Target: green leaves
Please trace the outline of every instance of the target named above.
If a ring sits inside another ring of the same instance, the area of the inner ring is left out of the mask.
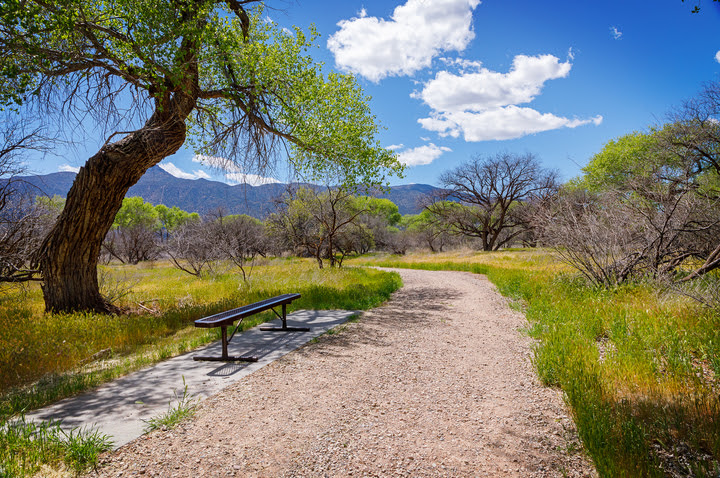
[[[324,66],[310,56],[320,35],[314,27],[285,29],[269,20],[259,4],[252,12],[235,11],[217,0],[174,1],[160,0],[60,0],[50,3],[39,0],[6,0],[0,3],[0,106],[23,105],[33,93],[44,100],[62,103],[62,114],[71,119],[90,113],[95,117],[108,118],[118,109],[130,108],[127,119],[136,114],[147,117],[149,107],[164,116],[175,114],[190,126],[190,139],[197,150],[228,159],[246,172],[261,172],[288,150],[292,166],[307,180],[331,179],[346,186],[383,184],[387,174],[401,174],[402,168],[394,153],[381,147],[376,138],[380,128],[368,105],[369,99],[352,76],[324,72]],[[137,124],[114,126],[116,130],[136,130]]]

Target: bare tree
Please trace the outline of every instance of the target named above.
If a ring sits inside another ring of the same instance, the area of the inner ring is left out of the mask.
[[[609,287],[639,276],[661,277],[674,275],[688,259],[705,257],[709,248],[720,234],[720,210],[718,201],[699,193],[693,177],[678,169],[673,176],[668,168],[658,167],[654,174],[631,176],[624,183],[624,189],[616,189],[595,193],[580,191],[561,194],[538,219],[542,224],[543,240],[554,247],[563,260],[580,271],[593,282]]]
[[[31,258],[38,248],[47,230],[48,222],[56,219],[44,215],[42,209],[34,207],[32,191],[28,190],[29,186],[18,177],[26,171],[21,163],[24,154],[30,151],[42,151],[45,147],[40,129],[33,128],[25,121],[10,121],[4,115],[0,120],[0,282],[20,282],[38,279],[38,270],[30,266]]]
[[[179,269],[198,278],[205,272],[211,272],[214,264],[219,258],[217,249],[214,244],[214,239],[209,233],[207,224],[202,221],[193,221],[185,224],[176,229],[171,239],[166,243],[164,250],[169,256],[174,265]]]
[[[509,243],[526,229],[527,224],[510,214],[511,208],[521,202],[530,200],[557,188],[557,172],[545,170],[533,154],[520,155],[509,153],[501,153],[491,157],[476,157],[471,161],[443,174],[440,179],[443,188],[426,208],[450,226],[455,233],[479,238],[485,251],[496,250]]]
[[[720,179],[720,81],[705,83],[701,93],[670,114],[671,123],[665,126],[658,134],[663,149],[687,169],[692,169],[702,184],[702,191],[705,196],[711,198],[720,197],[720,191],[716,185]],[[702,264],[686,277],[686,281],[696,278],[720,267],[720,241],[715,240],[715,246],[706,251]],[[708,181],[704,179],[707,174],[714,179]]]
[[[221,258],[228,259],[240,269],[244,281],[247,282],[249,276],[252,272],[254,261],[257,256],[265,256],[269,248],[268,240],[263,223],[256,219],[246,215],[230,216],[225,217],[221,215],[215,219],[209,229],[212,236],[212,240]]]
[[[554,203],[547,209],[544,217],[538,215],[538,220],[547,224],[543,231],[543,240],[554,248],[559,257],[565,262],[579,271],[590,281],[597,284],[612,286],[624,282],[634,274],[643,259],[638,249],[641,242],[642,231],[634,217],[628,215],[617,195],[609,193],[594,194],[581,191],[560,195]]]

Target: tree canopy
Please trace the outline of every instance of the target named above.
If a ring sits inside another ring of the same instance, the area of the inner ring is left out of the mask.
[[[151,167],[179,149],[189,138],[196,151],[213,158],[214,165],[236,165],[245,172],[264,172],[286,154],[294,168],[307,178],[333,173],[347,186],[383,184],[387,175],[403,170],[394,153],[381,147],[376,138],[379,128],[362,91],[353,77],[334,73],[324,76],[323,67],[308,54],[319,34],[313,29],[287,31],[267,19],[261,4],[254,0],[57,0],[6,0],[0,4],[0,102],[6,116],[16,111],[40,111],[39,119],[58,119],[58,128],[87,127],[88,118],[94,118],[107,132],[105,143],[80,171],[68,196],[66,207],[37,254],[37,267],[44,281],[43,290],[48,310],[60,311],[80,309],[115,310],[98,292],[96,268],[103,238],[112,225],[126,191]]]

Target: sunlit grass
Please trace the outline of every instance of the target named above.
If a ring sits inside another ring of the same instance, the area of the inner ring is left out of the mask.
[[[401,284],[398,275],[357,268],[328,269],[318,270],[315,262],[303,260],[275,260],[256,267],[248,284],[232,269],[202,278],[190,276],[162,262],[141,264],[137,266],[114,265],[105,268],[102,274],[115,290],[122,289],[124,283],[131,287],[118,304],[132,313],[120,316],[85,313],[52,315],[44,313],[41,293],[36,285],[5,291],[0,304],[0,374],[0,417],[32,409],[87,389],[153,363],[185,352],[219,338],[219,329],[197,329],[192,325],[195,319],[282,293],[297,292],[303,296],[289,307],[289,311],[300,309],[365,309],[381,304]],[[243,330],[275,317],[271,311],[245,319]]]
[[[486,274],[502,293],[521,306],[529,321],[529,333],[538,340],[534,350],[534,361],[539,376],[546,385],[561,387],[572,410],[581,438],[602,476],[662,476],[680,471],[683,476],[718,476],[720,449],[720,317],[686,298],[671,294],[653,283],[637,283],[609,290],[591,287],[543,250],[513,250],[493,253],[459,252],[361,258],[352,262],[370,265],[438,270],[459,270]]]
[[[46,476],[45,471],[61,469],[71,470],[76,475],[96,465],[100,454],[110,449],[113,444],[109,437],[100,433],[96,430],[80,429],[76,428],[68,430],[62,429],[59,422],[47,422],[37,423],[26,421],[23,416],[12,420],[0,420],[0,477]]]

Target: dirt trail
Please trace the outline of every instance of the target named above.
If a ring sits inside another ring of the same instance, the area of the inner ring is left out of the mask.
[[[106,456],[97,476],[219,477],[223,476],[306,477],[333,476],[490,476],[596,476],[586,459],[576,451],[577,438],[558,391],[540,386],[530,363],[532,341],[518,330],[527,325],[523,317],[512,310],[484,277],[466,273],[399,270],[405,285],[385,306],[366,312],[358,323],[349,324],[343,332],[326,336],[251,375],[204,402],[195,419],[174,430],[149,434]]]

